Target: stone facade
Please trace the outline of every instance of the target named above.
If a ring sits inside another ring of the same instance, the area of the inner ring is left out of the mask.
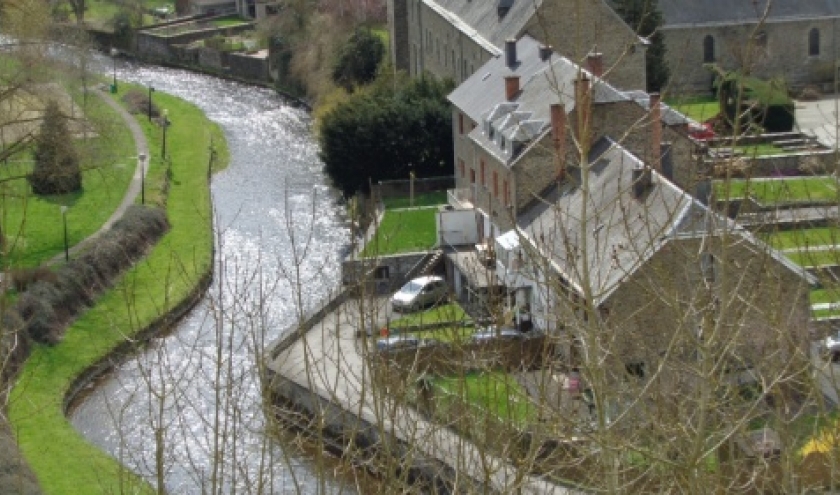
[[[551,46],[559,53],[573,60],[582,61],[590,51],[596,49],[603,53],[606,67],[610,69],[605,77],[621,87],[641,89],[645,87],[645,45],[603,0],[580,2],[569,0],[541,0],[536,8],[530,3],[522,13],[499,17],[496,21],[487,22],[486,18],[497,16],[495,2],[463,2],[456,4],[449,0],[388,0],[393,60],[397,67],[407,69],[412,76],[429,72],[441,77],[450,77],[458,83],[464,81],[487,61],[501,53],[501,47],[505,40],[498,37],[518,38],[527,33]],[[478,16],[474,15],[478,10],[487,11],[486,15]]]
[[[787,20],[783,22],[770,22],[759,27],[754,23],[739,24],[684,26],[665,26],[662,31],[667,49],[667,59],[673,81],[672,92],[710,92],[713,79],[712,73],[703,66],[707,63],[715,63],[726,70],[749,69],[750,73],[761,78],[782,77],[791,88],[801,88],[808,85],[815,85],[826,91],[833,90],[835,65],[840,52],[840,37],[835,35],[839,18],[825,18],[804,20]]]

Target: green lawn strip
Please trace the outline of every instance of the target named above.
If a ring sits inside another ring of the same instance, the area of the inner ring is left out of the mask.
[[[810,291],[810,303],[812,304],[827,303],[840,302],[840,287],[834,287],[832,288],[827,288],[815,289]]]
[[[832,227],[817,227],[819,228],[802,229],[779,231],[774,232],[766,236],[765,239],[772,247],[779,249],[790,249],[800,247],[804,249],[813,246],[828,246],[840,244],[840,228]]]
[[[778,155],[793,153],[781,148],[772,143],[768,142],[769,143],[749,144],[750,145],[723,146],[712,148],[712,150],[721,151],[734,151],[737,155],[745,157],[756,157]]]
[[[534,421],[535,409],[527,393],[512,375],[502,372],[483,372],[454,377],[439,377],[433,379],[433,385],[437,390],[436,401],[445,407],[448,398],[460,398],[470,404],[474,410],[474,414],[478,417],[482,414],[489,414],[501,421],[511,422],[522,429]]]
[[[836,309],[827,309],[815,310],[811,312],[812,318],[836,318],[840,317],[840,308]]]
[[[232,15],[212,20],[211,22],[214,27],[221,28],[236,26],[247,23],[248,21],[243,19],[237,15]]]
[[[447,195],[446,191],[434,191],[424,193],[416,194],[413,201],[413,207],[426,207],[442,205],[447,203]],[[411,198],[408,196],[403,197],[384,198],[383,201],[386,209],[408,208],[412,206]]]
[[[439,305],[426,310],[407,314],[391,321],[390,326],[394,328],[418,325],[424,325],[437,324],[443,322],[461,322],[467,320],[467,315],[461,306],[453,301],[449,303]]]
[[[384,255],[427,250],[433,247],[436,242],[436,216],[437,208],[423,208],[418,209],[390,210],[386,211],[373,239],[367,243],[361,254],[362,258],[378,255]]]
[[[719,103],[716,97],[712,96],[703,96],[701,97],[686,97],[670,98],[666,100],[667,104],[679,112],[698,122],[702,122],[716,116],[719,112]]]
[[[66,212],[68,244],[72,246],[98,230],[121,202],[131,181],[137,161],[132,138],[126,126],[114,124],[119,116],[96,95],[88,95],[86,112],[90,120],[95,121],[100,134],[87,140],[77,139],[76,144],[81,159],[80,164],[83,168],[83,188],[79,192],[61,195],[41,196],[33,194],[27,180],[21,177],[32,168],[31,154],[27,153],[9,167],[0,168],[0,204],[3,210],[3,229],[9,253],[5,262],[12,267],[35,267],[64,250],[62,206],[68,206]]]
[[[167,207],[172,229],[146,258],[129,271],[116,287],[102,296],[94,307],[80,317],[68,330],[63,341],[55,347],[36,346],[21,372],[11,395],[9,417],[21,448],[46,494],[63,495],[101,493],[148,493],[150,487],[122,468],[117,461],[86,441],[64,417],[62,403],[69,386],[76,376],[139,330],[147,326],[190,294],[201,276],[210,269],[212,261],[212,232],[210,198],[207,182],[208,143],[210,135],[214,135],[220,164],[227,164],[228,154],[220,128],[206,119],[198,108],[170,96],[156,93],[178,116],[180,127],[172,127],[173,138],[181,142],[171,148],[173,180],[169,192]]]
[[[809,267],[829,265],[836,265],[840,264],[840,246],[837,250],[803,251],[794,252],[785,254],[791,261],[803,267]]]
[[[800,201],[817,201],[821,202],[834,200],[838,199],[837,182],[833,177],[795,177],[797,178],[762,180],[754,180],[734,179],[714,182],[714,192],[718,200],[724,199],[728,190],[730,199],[745,198],[748,194],[760,202],[766,204]]]

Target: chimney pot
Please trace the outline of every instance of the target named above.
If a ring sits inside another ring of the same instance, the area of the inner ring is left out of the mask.
[[[516,96],[520,89],[520,76],[516,75],[509,75],[505,77],[505,87],[506,99],[511,102]]]
[[[604,69],[603,66],[603,55],[599,52],[590,52],[587,56],[587,63],[588,69],[592,75],[599,78],[603,76]]]
[[[539,55],[541,60],[544,61],[548,61],[550,58],[553,51],[552,47],[549,45],[540,45],[539,50]]]
[[[651,184],[651,170],[647,167],[643,166],[643,167],[632,169],[632,183],[633,197],[636,199],[641,199],[645,192]]]

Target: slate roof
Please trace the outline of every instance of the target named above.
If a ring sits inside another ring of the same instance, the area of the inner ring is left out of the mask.
[[[654,171],[650,171],[650,185],[638,200],[633,193],[633,170],[643,168],[643,162],[609,138],[602,138],[593,146],[590,156],[589,194],[586,200],[586,219],[582,217],[584,196],[575,177],[548,193],[541,204],[527,212],[518,219],[518,231],[552,261],[555,270],[579,293],[584,266],[588,269],[596,304],[604,302],[620,284],[641,267],[672,238],[708,235],[725,226],[755,246],[756,252],[769,253],[789,269],[814,282],[803,270],[727,219],[711,211],[694,198]],[[583,252],[582,235],[587,235],[587,250]]]
[[[840,17],[840,0],[757,0],[754,5],[754,0],[658,0],[658,5],[663,16],[666,28],[689,25],[720,24],[741,24],[759,19],[766,7],[767,3],[771,1],[771,7],[768,18],[769,23],[788,20],[797,20],[820,19],[827,17]]]
[[[496,48],[496,53],[500,53],[500,49],[507,39],[516,38],[520,34],[542,4],[544,0],[515,0],[508,2],[510,6],[508,12],[500,19],[497,9],[499,5],[499,0],[423,0],[423,3],[445,17],[462,31],[473,37],[478,36]]]

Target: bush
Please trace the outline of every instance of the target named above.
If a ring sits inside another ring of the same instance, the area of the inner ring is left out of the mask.
[[[14,289],[19,292],[23,292],[31,285],[38,281],[55,282],[57,279],[56,274],[48,268],[44,267],[37,267],[33,268],[24,268],[11,270],[9,274],[11,280],[11,284]]]
[[[119,275],[137,259],[168,230],[168,223],[162,209],[136,205],[129,208],[121,220],[115,223],[113,227],[99,238],[80,256],[71,261],[50,277],[45,275],[32,282],[27,291],[18,299],[16,310],[23,320],[27,333],[32,340],[42,343],[53,344],[59,342],[65,327],[83,308],[92,304],[97,293],[112,285]]]
[[[37,483],[36,478],[22,458],[18,450],[14,436],[10,432],[4,419],[0,423],[0,487],[3,487],[3,493],[11,495],[38,495],[42,493]]]
[[[122,99],[130,113],[138,115],[147,115],[149,112],[149,107],[150,99],[147,91],[131,90],[123,95]],[[160,111],[152,100],[151,113],[151,117],[156,118],[160,116]]]

